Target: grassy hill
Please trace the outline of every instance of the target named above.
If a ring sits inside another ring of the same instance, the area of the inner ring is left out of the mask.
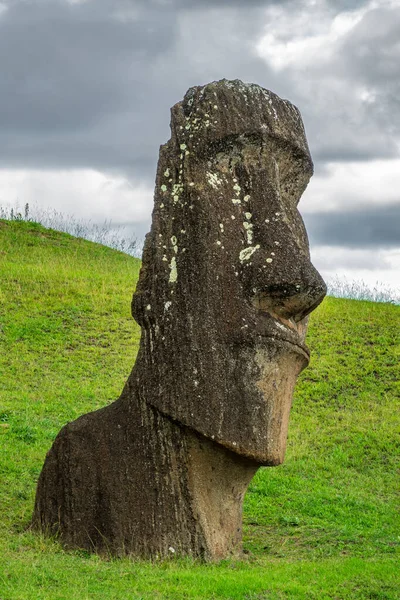
[[[308,339],[313,361],[298,383],[291,420],[286,463],[279,468],[259,470],[245,499],[245,560],[206,566],[186,560],[173,560],[161,563],[106,559],[83,552],[65,552],[56,541],[35,535],[27,529],[32,510],[35,486],[47,450],[63,424],[83,413],[105,405],[117,397],[136,357],[140,331],[130,316],[130,301],[140,265],[138,260],[105,247],[47,229],[33,223],[0,221],[0,600],[171,599],[371,599],[393,600],[400,597],[400,575],[396,567],[400,543],[398,500],[400,410],[398,381],[400,306],[327,298],[312,316]]]

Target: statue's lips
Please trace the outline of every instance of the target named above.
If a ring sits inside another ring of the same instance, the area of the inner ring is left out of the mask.
[[[262,338],[270,340],[275,343],[279,343],[283,346],[288,346],[290,351],[293,352],[293,351],[303,356],[307,361],[307,365],[310,360],[310,353],[309,349],[305,344],[301,343],[295,343],[282,336],[274,335],[263,335]]]
[[[299,332],[295,323],[290,320],[283,319],[260,310],[258,310],[257,314],[261,322],[261,327],[258,332],[262,338],[278,343],[289,346],[288,350],[292,352],[294,351],[306,358],[308,364],[310,357],[310,351],[306,344],[301,339]]]

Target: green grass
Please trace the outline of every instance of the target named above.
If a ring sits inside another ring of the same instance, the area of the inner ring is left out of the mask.
[[[312,316],[308,339],[312,352],[312,365],[303,373],[298,384],[291,419],[286,463],[278,468],[260,470],[251,485],[245,501],[244,560],[205,565],[185,559],[159,563],[101,558],[84,552],[65,552],[56,540],[35,535],[27,529],[33,505],[35,486],[47,450],[61,426],[79,415],[109,403],[118,396],[135,359],[140,331],[130,316],[130,301],[140,265],[138,260],[105,247],[50,230],[32,223],[0,221],[0,600],[97,599],[269,599],[355,599],[394,600],[400,598],[400,577],[397,567],[400,538],[398,509],[400,416],[398,383],[400,306],[327,298]]]

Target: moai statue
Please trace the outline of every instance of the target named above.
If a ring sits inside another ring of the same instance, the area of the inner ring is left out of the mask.
[[[143,332],[135,366],[118,401],[104,408],[83,416],[62,428],[49,452],[38,483],[33,525],[43,531],[57,532],[66,546],[146,557],[189,555],[215,561],[241,552],[242,501],[250,480],[261,465],[274,466],[283,462],[293,390],[297,376],[309,361],[309,352],[304,342],[308,314],[320,303],[326,292],[325,284],[310,262],[307,236],[296,206],[314,170],[301,118],[297,107],[259,86],[224,80],[189,89],[183,100],[172,108],[171,139],[160,148],[152,225],[145,243],[142,266],[131,309]]]

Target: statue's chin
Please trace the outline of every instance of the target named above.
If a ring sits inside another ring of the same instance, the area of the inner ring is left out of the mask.
[[[262,392],[266,407],[264,429],[264,440],[262,462],[263,464],[272,466],[281,464],[284,460],[286,448],[290,413],[296,380],[298,375],[308,363],[309,357],[301,347],[282,341],[279,345],[281,351],[274,360],[268,362],[268,350],[259,350],[257,357],[261,376],[256,385]]]
[[[286,448],[290,413],[296,380],[298,375],[308,363],[310,357],[301,347],[285,341],[264,339],[263,343],[252,349],[243,350],[241,356],[241,365],[246,360],[257,367],[255,371],[247,370],[247,380],[249,396],[244,396],[242,400],[249,408],[246,414],[248,418],[247,430],[253,432],[250,436],[241,438],[241,443],[234,439],[226,437],[219,442],[234,452],[251,459],[265,466],[273,466],[281,464],[284,460]],[[255,377],[250,379],[252,373],[257,373]]]

